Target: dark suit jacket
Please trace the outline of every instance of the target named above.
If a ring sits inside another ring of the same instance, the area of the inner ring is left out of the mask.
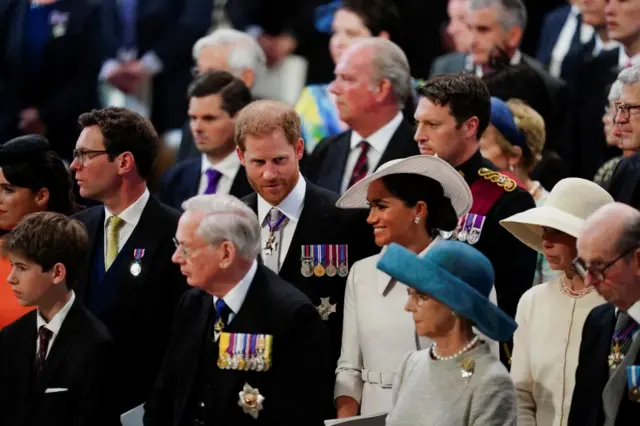
[[[615,327],[616,320],[615,307],[610,304],[604,304],[593,309],[587,317],[583,330],[579,356],[579,362],[576,372],[576,378],[568,425],[573,426],[600,426],[604,424],[605,417],[603,405],[603,392],[609,379],[608,357],[611,350],[611,342]],[[640,416],[640,404],[629,400],[627,394],[628,390],[625,386],[625,392],[620,395],[620,404],[616,421],[616,426],[623,426],[635,424]],[[640,353],[638,353],[632,365],[640,365]]]
[[[336,135],[327,137],[318,144],[307,161],[303,170],[305,176],[310,182],[339,194],[341,190],[342,182],[350,150],[351,130]],[[405,118],[393,135],[376,168],[391,160],[404,158],[420,154],[418,147],[413,138],[414,132],[413,128]]]
[[[622,154],[618,148],[612,148],[607,145],[602,123],[602,117],[607,100],[610,85],[616,80],[619,71],[618,64],[618,50],[614,49],[589,60],[584,63],[572,89],[567,132],[564,139],[568,144],[558,145],[558,152],[569,164],[573,166],[572,175],[592,180],[600,166],[609,159]]]
[[[77,119],[80,114],[97,106],[96,80],[102,59],[101,48],[100,2],[96,0],[66,0],[56,3],[54,10],[68,14],[65,34],[59,37],[51,36],[44,46],[38,72],[33,73],[28,69],[25,51],[26,17],[29,10],[29,2],[21,0],[4,0],[0,6],[0,143],[21,134],[18,125],[22,109],[33,107],[37,109],[47,129],[46,134],[55,150],[64,158],[70,159],[72,149],[79,134]]]
[[[240,310],[224,331],[235,333],[269,334],[273,336],[272,368],[268,372],[219,370],[216,376],[214,406],[216,425],[247,425],[322,426],[322,406],[319,402],[327,391],[330,374],[328,363],[328,338],[320,317],[311,303],[302,293],[264,267],[259,266]],[[199,355],[210,328],[209,320],[213,310],[213,297],[198,289],[191,289],[183,297],[178,305],[169,348],[160,374],[151,397],[146,405],[144,422],[146,426],[183,426],[199,365],[203,363],[216,363],[216,358],[202,360]],[[265,396],[264,407],[256,421],[238,406],[238,395],[246,382]]]
[[[161,202],[178,210],[181,210],[182,202],[196,195],[198,191],[200,183],[202,163],[202,157],[201,157],[186,160],[170,168],[163,174],[157,191],[157,195]],[[245,168],[241,166],[236,174],[229,193],[236,197],[241,198],[249,194],[253,191],[247,179]]]
[[[195,42],[206,34],[210,27],[213,7],[213,2],[209,0],[138,0],[136,12],[138,53],[140,58],[148,51],[154,51],[163,65],[163,70],[153,78],[152,111],[152,121],[160,134],[168,129],[177,129],[182,127],[187,109],[186,89],[191,79],[190,70],[193,64],[192,49]],[[122,25],[116,0],[105,0],[104,24],[105,30],[104,39],[105,53],[104,60],[116,58],[117,52],[122,43]]]
[[[106,327],[85,309],[77,298],[70,309],[50,350],[44,367],[37,379],[33,371],[37,344],[37,312],[32,311],[0,331],[0,418],[2,426],[85,426],[89,425],[104,426],[120,425],[119,414],[113,397],[120,391],[117,387],[116,351],[115,344]],[[66,388],[65,392],[45,393],[45,389]]]
[[[279,272],[280,277],[291,283],[308,296],[314,306],[319,306],[322,298],[330,298],[329,303],[336,304],[337,312],[330,315],[326,323],[331,340],[330,357],[332,372],[336,368],[341,349],[344,300],[344,294],[346,286],[346,279],[338,276],[304,277],[301,272],[301,248],[305,245],[328,244],[346,244],[348,248],[348,259],[349,267],[356,261],[377,253],[381,250],[375,244],[371,227],[366,222],[367,211],[338,209],[335,205],[338,197],[333,193],[307,182],[304,206],[289,249]],[[242,199],[257,213],[258,195],[254,193]],[[326,398],[326,406],[333,408],[333,386]],[[332,385],[335,378],[332,373]]]
[[[619,163],[614,172],[609,185],[608,190],[615,200],[629,205],[640,210],[640,153],[637,153],[632,156],[624,159]]]
[[[137,225],[113,264],[106,273],[102,281],[96,282],[92,266],[95,261],[102,261],[103,236],[105,215],[103,206],[94,206],[73,216],[84,224],[88,232],[92,249],[90,260],[78,279],[82,284],[76,290],[79,297],[91,303],[95,289],[105,285],[113,289],[111,300],[103,301],[97,316],[109,329],[124,355],[124,359],[120,367],[124,378],[123,387],[119,393],[123,411],[138,405],[146,400],[160,368],[168,340],[175,307],[182,294],[187,288],[185,280],[178,267],[170,261],[175,248],[173,241],[179,216],[178,212],[158,202],[154,197],[150,197]],[[128,271],[134,258],[134,249],[146,249],[141,262],[142,272],[136,278]],[[88,308],[98,310],[88,303]]]

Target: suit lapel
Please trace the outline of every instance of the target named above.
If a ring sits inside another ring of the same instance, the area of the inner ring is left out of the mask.
[[[92,251],[88,259],[84,262],[84,266],[74,290],[77,296],[81,300],[85,300],[87,290],[87,286],[91,280],[91,269],[93,266],[93,262],[95,254],[96,240],[98,235],[102,236],[104,234],[100,231],[100,227],[104,225],[104,220],[105,216],[104,207],[100,206],[99,208],[95,208],[91,216],[86,220],[85,225],[89,238],[89,246]]]
[[[399,127],[394,133],[381,157],[376,169],[381,165],[391,160],[405,158],[414,155],[419,155],[419,151],[417,145],[413,140],[412,129],[410,125],[403,119]]]
[[[18,387],[14,390],[16,395],[15,401],[28,401],[32,386],[33,371],[35,362],[37,343],[37,323],[36,319],[37,311],[33,311],[29,314],[29,320],[25,322],[25,329],[19,334],[24,337],[19,342],[15,342],[15,355],[13,358],[15,365],[11,366],[15,368],[17,380],[11,381]]]
[[[612,420],[611,424],[615,423],[622,398],[627,397],[625,392],[627,381],[626,367],[634,364],[634,361],[640,350],[640,338],[636,337],[622,363],[617,368],[611,376],[604,389],[602,395],[605,418]]]
[[[197,195],[199,189],[202,166],[202,159],[200,156],[197,161],[192,165],[187,166],[185,173],[185,186],[182,193],[180,194],[182,199],[187,199]]]
[[[351,131],[347,131],[333,141],[328,148],[328,152],[326,160],[318,178],[318,186],[331,190],[339,194],[341,191],[342,183],[346,165],[350,150]]]
[[[230,194],[239,197],[243,197],[253,191],[248,181],[245,168],[242,165],[238,170],[234,179],[232,185],[230,189]]]

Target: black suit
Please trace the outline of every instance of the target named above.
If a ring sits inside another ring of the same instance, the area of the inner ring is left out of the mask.
[[[234,333],[269,334],[273,336],[272,368],[268,372],[221,370],[216,365],[218,345],[211,337],[214,309],[212,296],[198,289],[191,289],[183,297],[178,306],[169,348],[160,374],[151,397],[145,407],[144,425],[149,426],[178,426],[188,424],[191,407],[200,403],[199,392],[205,375],[212,386],[213,396],[204,401],[213,420],[210,425],[247,425],[314,426],[322,424],[322,397],[327,393],[329,373],[328,356],[328,338],[318,313],[303,294],[263,266],[259,266],[240,310],[224,331]],[[256,421],[238,406],[239,393],[246,382],[265,396],[264,407]]]
[[[115,362],[116,352],[115,344],[105,326],[86,310],[77,298],[69,311],[51,347],[43,371],[35,378],[34,367],[37,344],[37,311],[32,311],[0,331],[0,423],[4,426],[39,426],[43,425],[58,426],[111,426],[120,425],[119,415],[113,398],[119,391],[115,375],[117,371]],[[45,393],[46,389],[68,389],[62,392]]]
[[[608,190],[615,200],[629,205],[640,210],[640,152],[619,162],[614,172],[609,185]]]
[[[611,342],[615,327],[616,319],[615,307],[610,304],[604,304],[593,309],[589,314],[584,325],[579,356],[579,362],[576,372],[576,380],[569,418],[568,426],[602,426],[605,420],[605,414],[603,404],[603,392],[611,374],[607,360],[611,350]],[[625,390],[620,396],[620,403],[615,425],[622,426],[637,424],[640,414],[640,404],[629,400],[626,385]],[[636,365],[640,364],[640,351],[631,364]]]
[[[335,370],[341,349],[344,300],[344,294],[346,286],[346,277],[313,276],[306,279],[301,272],[301,248],[306,245],[329,244],[347,244],[349,268],[356,261],[375,254],[381,250],[374,244],[372,228],[366,223],[366,212],[361,210],[344,210],[336,207],[337,195],[307,182],[303,209],[295,230],[290,246],[279,272],[279,276],[305,293],[316,307],[321,305],[321,298],[330,298],[329,302],[336,305],[336,313],[330,314],[326,323],[331,340],[330,355],[332,369]],[[257,213],[258,195],[254,193],[242,199]],[[327,410],[333,410],[332,388],[330,397],[327,397]],[[336,378],[332,373],[332,384]]]
[[[96,206],[76,214],[75,218],[84,223],[88,232],[92,249],[90,259],[80,277],[80,282],[88,284],[79,286],[76,291],[88,307],[110,330],[124,355],[121,370],[125,381],[119,394],[123,410],[137,406],[148,398],[151,388],[160,368],[168,340],[175,306],[187,286],[178,266],[172,263],[170,259],[175,249],[172,239],[176,231],[179,213],[150,197],[133,232],[107,272],[100,273],[100,265],[104,266],[104,228],[105,214],[103,206]],[[133,276],[129,269],[136,249],[145,249],[141,263],[142,270],[139,276]]]
[[[198,194],[201,176],[202,162],[202,155],[201,157],[186,160],[173,166],[164,173],[161,179],[160,184],[157,190],[157,195],[161,202],[178,210],[181,210],[182,202]],[[241,198],[251,193],[253,190],[248,181],[244,167],[240,166],[231,186],[229,193],[236,197]]]
[[[192,78],[190,70],[193,64],[192,49],[195,42],[206,34],[210,27],[213,7],[212,0],[137,0],[136,15],[136,41],[139,58],[149,51],[155,52],[163,66],[162,71],[153,78],[152,109],[152,120],[159,133],[172,129],[178,129],[182,127],[187,109],[186,89]],[[104,24],[105,30],[104,38],[105,54],[104,59],[116,59],[118,50],[121,46],[124,33],[119,11],[117,0],[105,0]]]
[[[77,119],[80,114],[98,105],[96,82],[102,59],[101,48],[100,2],[96,0],[64,0],[56,2],[53,11],[57,11],[60,17],[67,12],[64,34],[55,37],[53,28],[49,30],[51,34],[46,42],[40,55],[27,49],[26,29],[25,24],[29,9],[29,2],[24,0],[4,0],[0,5],[0,144],[23,133],[19,128],[20,112],[26,108],[36,108],[47,129],[46,134],[55,150],[64,158],[71,159],[71,151],[79,134]],[[29,66],[38,56],[40,60]]]
[[[618,63],[619,53],[618,48],[603,53],[599,56],[585,62],[572,88],[569,124],[566,129],[568,133],[564,139],[569,144],[559,146],[558,153],[573,167],[572,175],[592,180],[600,166],[609,159],[622,154],[620,150],[607,145],[602,122],[605,107],[608,103],[607,99],[610,86],[616,79],[619,71]]]
[[[306,162],[304,170],[304,174],[310,182],[339,194],[341,190],[346,165],[351,148],[351,129],[340,134],[324,138],[315,148],[313,152]],[[420,154],[418,147],[413,138],[415,129],[404,118],[400,125],[391,138],[376,168],[391,160],[404,158]]]

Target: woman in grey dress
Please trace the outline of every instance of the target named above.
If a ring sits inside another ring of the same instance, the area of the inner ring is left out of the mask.
[[[515,426],[517,422],[517,403],[514,385],[506,369],[474,331],[473,326],[489,338],[499,341],[509,340],[517,326],[515,322],[488,299],[494,278],[493,269],[488,259],[473,247],[457,241],[442,241],[432,247],[422,258],[397,244],[392,244],[382,256],[376,267],[408,286],[408,299],[405,309],[412,313],[418,335],[429,337],[435,343],[428,349],[409,353],[401,365],[393,389],[393,406],[386,419],[386,426],[504,426]]]

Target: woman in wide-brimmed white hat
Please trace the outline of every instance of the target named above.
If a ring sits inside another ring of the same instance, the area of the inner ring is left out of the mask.
[[[348,417],[360,413],[364,415],[387,411],[391,405],[391,390],[397,369],[406,353],[429,344],[428,340],[418,341],[410,314],[403,311],[407,287],[375,268],[379,254],[357,262],[352,266],[347,282],[345,295],[342,349],[336,372],[335,398],[339,417]],[[460,174],[443,160],[429,156],[414,156],[405,159],[390,161],[349,189],[337,202],[337,206],[343,208],[368,208],[370,212],[367,221],[372,226],[376,244],[382,248],[395,242],[417,254],[423,254],[439,240],[438,231],[450,231],[456,228],[459,219],[469,211],[473,200],[470,189]]]
[[[533,287],[522,296],[517,309],[516,320],[519,327],[515,334],[511,372],[516,387],[519,407],[519,424],[525,425],[556,426],[567,424],[577,365],[583,325],[589,312],[604,301],[576,272],[572,262],[576,256],[576,239],[580,235],[585,219],[600,207],[615,200],[596,183],[577,178],[568,178],[559,181],[549,195],[544,205],[515,215],[500,222],[505,228],[526,245],[545,255],[551,268],[560,273],[558,277],[546,283]]]

